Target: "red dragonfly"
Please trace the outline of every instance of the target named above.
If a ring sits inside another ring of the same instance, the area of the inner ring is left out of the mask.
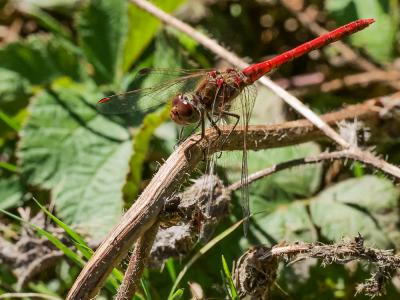
[[[170,111],[170,116],[173,121],[180,125],[198,124],[201,128],[201,138],[204,138],[206,119],[219,132],[218,122],[226,118],[231,118],[235,119],[233,129],[241,119],[245,133],[242,166],[242,204],[245,217],[249,217],[249,209],[247,183],[247,166],[246,133],[256,94],[253,91],[252,87],[254,82],[277,67],[309,52],[334,42],[340,39],[363,29],[375,21],[373,19],[361,19],[338,28],[266,61],[252,65],[241,71],[236,69],[230,68],[223,71],[213,70],[204,71],[176,70],[156,70],[144,69],[138,73],[144,75],[157,74],[169,78],[156,86],[139,89],[107,97],[100,100],[97,106],[99,111],[103,113],[120,113],[139,112],[143,113],[154,109],[172,100],[172,107]],[[239,105],[240,114],[236,114],[233,106]]]

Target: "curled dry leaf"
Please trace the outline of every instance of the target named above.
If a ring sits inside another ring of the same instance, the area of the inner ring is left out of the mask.
[[[218,177],[214,175],[204,175],[198,179],[187,189],[183,192],[174,196],[167,200],[163,211],[160,215],[160,227],[151,251],[151,260],[150,265],[153,267],[159,267],[168,257],[181,257],[186,255],[198,240],[202,243],[208,242],[220,220],[229,214],[230,194]]]

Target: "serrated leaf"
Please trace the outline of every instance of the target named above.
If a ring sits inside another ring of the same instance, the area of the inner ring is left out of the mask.
[[[370,56],[379,62],[387,62],[393,59],[393,55],[398,27],[397,21],[394,14],[391,15],[390,10],[390,5],[389,0],[378,1],[374,0],[330,0],[326,2],[326,9],[342,24],[352,21],[358,18],[373,18],[377,21],[366,29],[349,37],[351,43],[355,46],[363,48]]]
[[[123,70],[126,71],[130,68],[133,62],[135,61],[148,45],[156,33],[161,23],[158,19],[139,8],[133,4],[128,5],[129,28],[126,41],[124,46],[123,61]],[[152,3],[166,12],[170,12],[177,8],[185,0],[157,0],[152,2]]]
[[[11,102],[27,100],[28,96],[30,92],[30,86],[28,81],[19,74],[15,72],[6,69],[0,68],[0,107],[4,108],[8,104],[9,106]]]
[[[122,188],[127,170],[130,153],[130,143],[127,131],[123,128],[99,114],[87,103],[93,103],[102,96],[94,93],[64,88],[56,92],[44,92],[37,96],[30,108],[31,115],[21,133],[21,140],[18,151],[22,173],[30,184],[51,190],[56,205],[57,215],[67,223],[91,234],[92,238],[99,239],[116,223],[122,212]]]
[[[397,205],[400,193],[398,189],[389,180],[372,176],[363,176],[365,177],[350,179],[339,183],[323,191],[316,197],[312,199],[310,206],[310,210],[313,221],[320,229],[321,234],[330,240],[336,241],[345,236],[353,237],[360,233],[365,237],[368,242],[376,247],[383,248],[393,247],[394,243],[398,244],[399,236],[396,229],[393,226],[398,223],[398,219]]]
[[[12,176],[12,177],[0,180],[0,209],[7,209],[20,206],[23,201],[23,188],[19,179],[18,176]]]
[[[302,196],[311,196],[316,190],[320,183],[322,168],[320,164],[302,166],[282,171],[250,184],[250,188],[252,212],[256,212],[265,210],[265,204],[272,200],[283,200],[292,199],[293,195]],[[299,145],[293,146],[254,152],[249,152],[249,174],[261,170],[277,163],[318,154],[320,150],[319,146],[314,143],[306,143]],[[229,158],[230,152],[225,156],[225,160],[221,164],[222,166],[226,165],[228,177],[230,181],[240,180],[241,171],[240,160],[236,160],[236,165],[230,164]],[[253,204],[257,200],[257,204]]]
[[[80,81],[83,76],[82,70],[78,54],[76,53],[76,49],[72,49],[70,44],[58,39],[44,36],[31,36],[29,39],[8,44],[4,48],[0,49],[0,67],[16,73],[27,80],[33,85],[44,85],[50,83],[57,77],[67,76],[76,81]]]
[[[80,11],[77,21],[77,28],[80,45],[88,60],[93,66],[95,70],[95,80],[99,83],[113,83],[119,79],[122,74],[122,67],[123,46],[126,36],[127,29],[129,25],[127,15],[127,1],[123,0],[90,0],[87,6]]]
[[[298,241],[311,242],[315,241],[317,237],[313,228],[313,225],[309,217],[305,203],[301,202],[293,202],[291,203],[287,202],[279,205],[275,204],[275,209],[271,212],[261,213],[257,215],[254,215],[253,219],[256,226],[252,226],[251,233],[257,238],[258,242],[263,244],[272,245],[279,243],[281,241]]]
[[[252,217],[252,225],[250,231],[257,238],[259,242],[269,244],[283,240],[300,240],[312,241],[315,237],[305,206],[300,203],[290,203],[297,197],[305,197],[314,194],[320,184],[322,169],[320,163],[315,165],[301,166],[282,171],[250,184],[250,204],[251,212],[256,214]],[[277,163],[318,154],[320,150],[319,146],[314,143],[306,143],[299,145],[249,153],[249,174],[269,167]],[[240,164],[234,169],[229,165],[227,172],[229,179],[235,181],[240,179]]]

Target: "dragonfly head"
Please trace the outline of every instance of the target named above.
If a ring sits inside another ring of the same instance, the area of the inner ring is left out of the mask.
[[[185,94],[179,94],[172,100],[172,107],[170,112],[170,116],[172,120],[178,124],[182,125],[186,125],[194,123],[200,121],[200,113],[195,104],[193,100],[193,96]]]

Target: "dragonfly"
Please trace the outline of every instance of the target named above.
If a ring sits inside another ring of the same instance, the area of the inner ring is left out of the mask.
[[[168,102],[173,103],[170,112],[170,118],[179,125],[185,126],[194,124],[201,128],[201,136],[199,141],[205,138],[205,129],[207,120],[220,136],[221,130],[218,123],[225,118],[233,120],[232,132],[241,120],[244,129],[243,138],[242,173],[241,179],[242,183],[242,190],[241,203],[245,220],[250,216],[249,204],[246,135],[249,121],[256,97],[254,90],[254,83],[261,77],[269,73],[280,66],[292,60],[361,30],[373,23],[375,19],[359,19],[320,36],[297,47],[276,56],[271,59],[251,65],[242,70],[231,68],[224,70],[174,70],[152,69],[147,68],[139,71],[139,76],[161,75],[164,81],[156,85],[106,97],[97,102],[97,107],[100,112],[106,114],[137,113],[144,113],[154,110]]]

